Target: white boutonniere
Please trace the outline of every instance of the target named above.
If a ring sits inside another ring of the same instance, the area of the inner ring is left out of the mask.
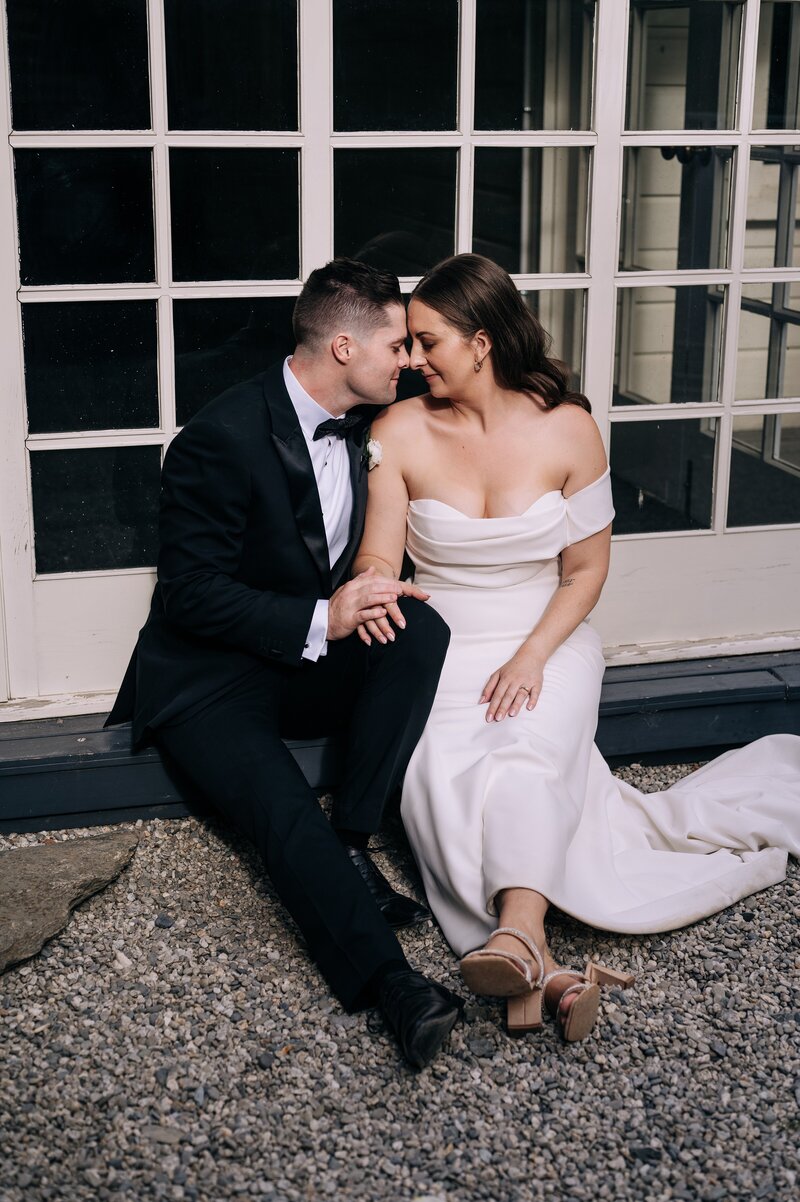
[[[368,471],[380,465],[382,461],[383,452],[381,443],[377,440],[372,438],[368,438],[365,449],[365,455]]]

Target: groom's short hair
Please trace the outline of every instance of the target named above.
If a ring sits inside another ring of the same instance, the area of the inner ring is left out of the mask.
[[[385,308],[392,304],[403,305],[403,300],[397,277],[392,273],[349,258],[339,257],[312,272],[298,297],[293,313],[293,329],[296,343],[313,349],[319,348],[325,340],[339,332],[350,330],[369,333],[387,323]]]

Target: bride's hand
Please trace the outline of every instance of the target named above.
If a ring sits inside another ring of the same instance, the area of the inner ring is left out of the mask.
[[[535,707],[542,689],[544,661],[531,651],[522,648],[505,664],[491,675],[483,690],[478,704],[490,703],[485,717],[487,722],[502,720],[506,715],[515,716],[524,705],[529,711]]]

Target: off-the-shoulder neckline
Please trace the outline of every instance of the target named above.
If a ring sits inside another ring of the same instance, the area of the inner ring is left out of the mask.
[[[593,488],[606,479],[610,472],[610,468],[607,468],[602,475],[579,490],[567,497],[559,490],[550,490],[542,494],[534,501],[520,514],[491,517],[476,517],[469,515],[449,504],[435,498],[417,498],[409,502],[409,508],[423,504],[434,504],[446,509],[469,521],[489,521],[493,522],[515,520],[525,517],[545,499],[552,496],[561,496],[565,502],[569,503],[582,494]]]

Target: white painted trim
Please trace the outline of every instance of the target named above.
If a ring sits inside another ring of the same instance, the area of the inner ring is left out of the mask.
[[[333,256],[333,171],[331,141],[333,124],[332,71],[332,9],[330,3],[319,4],[317,0],[298,0],[299,24],[298,51],[299,73],[299,116],[303,139],[300,157],[300,278],[304,280]],[[314,204],[302,202],[304,197],[314,197]]]
[[[67,694],[40,698],[36,697],[22,698],[0,704],[0,724],[28,720],[63,717],[87,714],[108,714],[115,700],[116,693],[89,693]]]
[[[3,519],[0,534],[0,575],[3,585],[3,615],[6,647],[0,680],[6,680],[9,694],[37,695],[38,689],[35,655],[35,631],[32,598],[33,556],[27,460],[25,448],[26,418],[23,371],[21,316],[15,293],[19,283],[19,265],[14,178],[13,152],[7,140],[0,154],[0,360],[3,364],[2,431],[0,435],[0,513]],[[7,135],[11,128],[8,45],[4,4],[0,6],[0,120]]]
[[[759,637],[736,637],[713,641],[682,642],[622,645],[603,649],[607,667],[664,662],[793,651],[800,650],[800,632],[786,632]]]

